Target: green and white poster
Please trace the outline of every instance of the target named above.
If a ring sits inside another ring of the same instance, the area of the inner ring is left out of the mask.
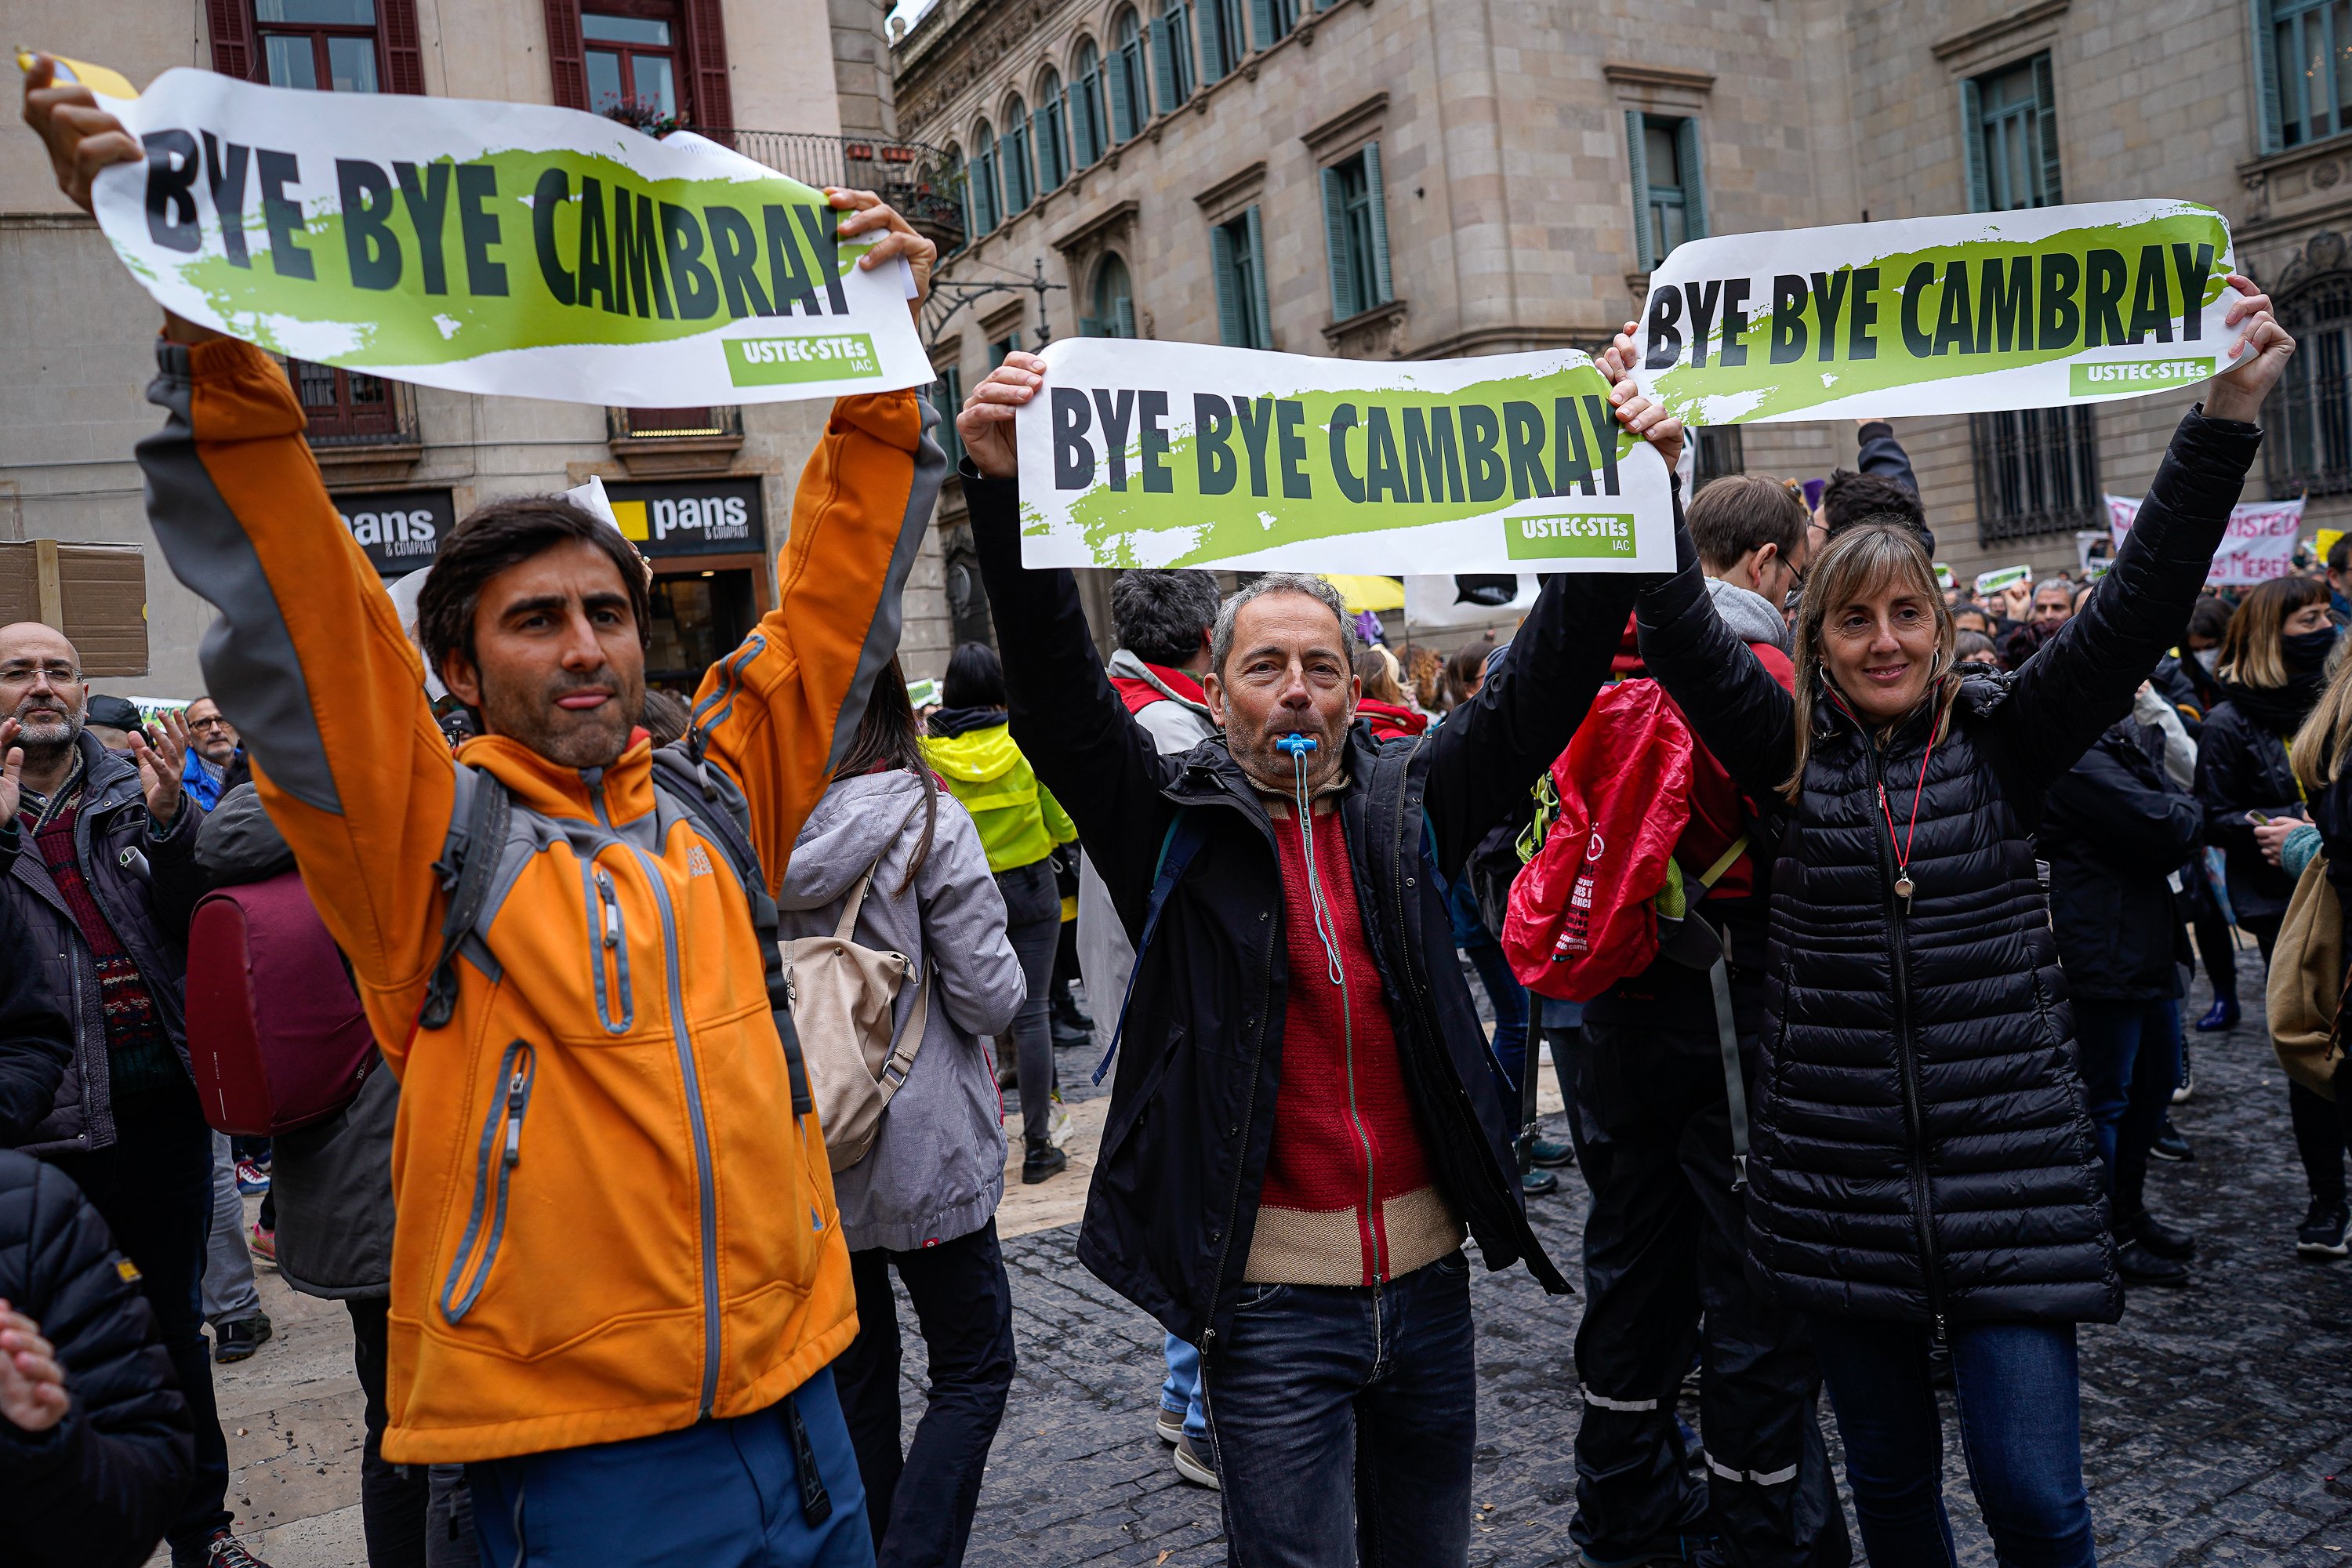
[[[2230,231],[2220,213],[2191,202],[2164,200],[2105,203],[1719,237],[1680,245],[1652,275],[1638,334],[1636,381],[1690,426],[2009,410],[2107,401],[2192,386],[2214,374],[2241,334],[2225,327],[2225,279],[2233,268]]]
[[[1209,567],[1384,574],[1671,570],[1675,555],[1668,470],[1653,447],[1622,433],[1607,401],[1608,385],[1585,354],[1568,351],[1390,364],[1183,343],[1077,338],[1048,346],[1046,386],[1018,416],[1024,563],[1031,567]]]
[[[909,317],[904,266],[856,268],[867,241],[836,242],[836,215],[817,192],[704,139],[682,133],[659,142],[605,118],[558,108],[404,95],[302,91],[254,85],[208,71],[172,69],[137,98],[101,100],[146,146],[147,161],[109,168],[94,185],[95,215],[122,260],[160,303],[189,320],[302,360],[445,388],[625,406],[690,406],[821,397],[924,384],[933,374]]]

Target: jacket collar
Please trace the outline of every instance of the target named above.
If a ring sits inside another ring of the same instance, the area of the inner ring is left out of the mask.
[[[1150,664],[1128,649],[1120,648],[1113,652],[1106,670],[1110,679],[1142,682],[1159,693],[1160,699],[1176,702],[1207,720],[1211,718],[1202,686],[1197,679],[1179,669]]]
[[[37,800],[42,804],[31,812],[37,822],[51,815],[51,802],[72,797],[79,791],[85,816],[110,808],[141,793],[139,767],[128,753],[110,752],[85,729],[76,740],[76,764],[55,797],[42,797],[27,788],[22,806],[31,809]]]
[[[518,806],[546,816],[585,820],[614,827],[625,826],[654,811],[656,804],[652,777],[650,734],[640,727],[619,759],[604,768],[575,769],[561,764],[510,738],[495,734],[473,737],[457,752],[458,761],[491,773],[505,786]]]

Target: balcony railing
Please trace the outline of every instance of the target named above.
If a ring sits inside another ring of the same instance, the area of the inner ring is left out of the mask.
[[[930,144],[855,135],[842,136],[739,129],[696,128],[699,133],[805,184],[867,189],[877,193],[950,251],[961,244],[964,225],[961,197],[961,170],[952,165],[944,151]]]
[[[413,387],[362,372],[343,370],[289,357],[280,360],[306,413],[308,443],[315,449],[400,447],[415,446],[420,439]]]

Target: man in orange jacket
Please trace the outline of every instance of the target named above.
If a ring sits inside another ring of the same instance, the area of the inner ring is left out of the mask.
[[[169,411],[164,429],[139,444],[153,528],[174,574],[222,611],[202,650],[208,688],[245,736],[261,793],[352,973],[386,1060],[400,1079],[385,1460],[467,1463],[483,1550],[500,1563],[870,1564],[867,1517],[829,1364],[856,1334],[854,1293],[820,1130],[771,998],[756,921],[898,636],[900,594],[946,469],[929,409],[911,390],[841,399],[803,477],[777,571],[779,606],[705,678],[695,710],[705,746],[657,766],[641,728],[647,572],[618,532],[558,497],[492,502],[451,531],[419,601],[419,635],[434,668],[480,722],[454,762],[423,692],[424,668],[374,571],[340,522],[303,437],[304,415],[277,362],[254,347],[168,317],[150,397]],[[140,149],[86,94],[35,75],[25,114],[48,142],[63,189],[87,207],[89,177]],[[832,192],[843,235],[880,234],[863,267],[905,258],[925,287],[936,249],[868,193]],[[681,768],[715,799],[740,791],[735,834],[674,786]],[[728,844],[745,829],[761,871],[741,879]],[[478,889],[443,866],[483,868]]]

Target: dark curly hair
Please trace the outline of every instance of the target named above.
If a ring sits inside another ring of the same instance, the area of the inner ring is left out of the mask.
[[[417,631],[429,668],[438,675],[452,652],[475,664],[474,617],[482,585],[498,574],[574,540],[592,543],[610,557],[626,591],[641,647],[649,642],[650,625],[647,574],[644,561],[614,529],[562,496],[535,496],[494,501],[473,511],[449,532],[418,595]]]

